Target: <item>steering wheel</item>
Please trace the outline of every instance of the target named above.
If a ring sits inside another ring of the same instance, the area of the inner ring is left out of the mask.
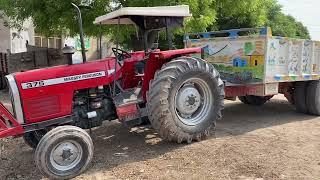
[[[119,61],[123,61],[124,59],[128,59],[132,57],[128,52],[121,49],[116,48],[112,48],[112,50],[114,54],[118,60]]]

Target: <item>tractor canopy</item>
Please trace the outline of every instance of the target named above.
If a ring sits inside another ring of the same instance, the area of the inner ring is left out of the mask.
[[[182,27],[184,18],[192,16],[190,13],[188,5],[180,5],[178,6],[171,6],[149,7],[127,7],[114,11],[110,13],[96,18],[94,23],[99,25],[104,24],[117,24],[134,25],[138,26],[142,30],[152,30],[165,28]]]

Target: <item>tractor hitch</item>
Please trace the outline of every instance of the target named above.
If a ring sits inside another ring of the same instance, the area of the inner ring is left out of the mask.
[[[4,105],[0,102],[0,138],[2,138],[12,136],[18,136],[23,134],[24,133],[24,129],[23,128],[17,121],[11,113],[6,109]]]

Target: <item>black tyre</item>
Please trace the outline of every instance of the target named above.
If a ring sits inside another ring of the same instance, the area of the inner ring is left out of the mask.
[[[308,110],[306,102],[306,96],[307,86],[307,82],[296,82],[295,84],[294,93],[294,97],[295,107],[298,112],[303,113],[308,113]]]
[[[147,98],[149,104],[147,104],[150,122],[155,130],[165,139],[179,143],[186,142],[190,143],[194,140],[199,141],[209,135],[211,127],[215,127],[215,121],[221,118],[221,110],[223,109],[224,93],[224,85],[218,73],[214,68],[214,67],[203,60],[189,57],[183,57],[174,60],[164,65],[161,70],[156,73],[154,80],[150,82],[150,86]]]
[[[263,105],[264,104],[269,100],[272,98],[270,97],[265,97],[257,96],[250,95],[246,96],[246,98],[250,105],[259,106]]]
[[[51,179],[69,179],[74,177],[82,173],[87,168],[91,161],[93,156],[93,144],[91,138],[87,132],[80,128],[73,126],[60,126],[50,131],[43,137],[39,143],[35,153],[35,161],[37,166],[42,174]]]
[[[24,134],[23,138],[26,144],[32,148],[35,149],[37,148],[37,146],[41,139],[47,132],[46,130],[36,130],[38,131],[29,132]]]
[[[311,81],[310,83],[309,81],[306,92],[306,104],[308,111],[310,114],[320,116],[320,81]]]
[[[238,98],[241,102],[245,104],[249,104],[248,100],[247,100],[246,96],[239,96]]]
[[[265,96],[267,97],[259,96],[248,95],[246,96],[242,96],[238,97],[240,101],[244,103],[245,104],[247,104],[255,106],[260,106],[264,104],[272,98],[274,96]]]
[[[0,71],[0,90],[5,89],[6,89],[7,86],[5,78],[5,73]]]

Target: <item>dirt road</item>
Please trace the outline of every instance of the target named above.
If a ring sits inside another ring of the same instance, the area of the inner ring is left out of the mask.
[[[95,154],[92,165],[85,173],[75,179],[291,179],[320,179],[320,118],[296,113],[291,106],[279,95],[262,107],[253,107],[237,102],[226,101],[226,107],[223,113],[224,117],[218,124],[215,136],[204,141],[187,145],[179,145],[162,141],[152,129],[145,127],[129,129],[115,122],[108,122],[102,127],[94,131],[92,135],[95,146]],[[0,143],[0,179],[42,179],[33,161],[33,150],[25,145],[21,139],[2,139]],[[6,99],[1,91],[1,100]]]

